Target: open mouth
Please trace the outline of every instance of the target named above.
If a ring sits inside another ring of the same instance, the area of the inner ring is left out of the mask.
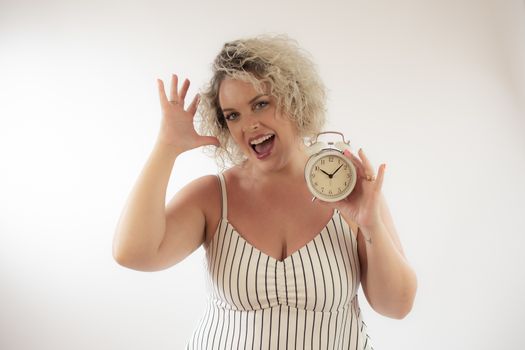
[[[257,158],[261,159],[269,155],[273,147],[274,142],[275,138],[275,135],[271,135],[264,137],[264,140],[256,140],[256,142],[249,144],[257,155]]]

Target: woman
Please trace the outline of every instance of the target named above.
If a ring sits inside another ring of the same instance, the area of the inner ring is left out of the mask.
[[[114,257],[123,266],[143,271],[155,271],[170,267],[184,259],[201,245],[205,247],[210,297],[205,313],[187,344],[187,349],[276,349],[280,348],[303,349],[372,349],[372,342],[360,311],[357,293],[360,282],[369,304],[381,315],[402,319],[412,308],[416,290],[416,276],[406,259],[381,189],[386,165],[380,165],[376,180],[374,168],[360,148],[357,156],[348,151],[344,153],[356,166],[358,178],[353,192],[344,200],[334,203],[313,201],[304,179],[304,169],[306,161],[305,141],[319,133],[324,122],[325,93],[312,61],[297,46],[295,42],[285,37],[261,36],[227,43],[214,61],[212,82],[185,107],[189,81],[185,80],[179,90],[177,75],[172,75],[170,97],[165,94],[163,81],[157,80],[162,112],[161,126],[154,149],[130,196],[119,221],[114,242]],[[166,188],[175,159],[183,152],[201,146],[215,147],[216,159],[233,165],[217,176],[203,176],[181,189],[165,207]],[[199,105],[201,117],[201,136],[196,132],[193,121]]]

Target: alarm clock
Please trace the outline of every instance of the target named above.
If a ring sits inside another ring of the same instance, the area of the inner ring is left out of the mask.
[[[351,193],[355,186],[357,177],[356,169],[351,160],[343,154],[344,150],[349,149],[350,142],[345,141],[343,133],[332,131],[326,131],[317,134],[314,142],[307,147],[306,152],[309,157],[305,166],[304,173],[307,186],[313,196],[312,200],[319,199],[328,202],[335,202],[344,199]],[[342,136],[342,141],[334,142],[319,142],[318,139],[321,134],[336,134]]]

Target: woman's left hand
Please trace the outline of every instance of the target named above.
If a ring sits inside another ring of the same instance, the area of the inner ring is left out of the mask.
[[[372,165],[361,148],[358,152],[360,159],[348,150],[344,150],[344,155],[351,160],[356,168],[357,176],[355,187],[351,193],[343,200],[328,204],[332,207],[336,208],[346,217],[356,223],[359,227],[368,228],[374,227],[382,222],[380,210],[381,198],[381,191],[386,164],[381,164],[378,171],[377,176]]]

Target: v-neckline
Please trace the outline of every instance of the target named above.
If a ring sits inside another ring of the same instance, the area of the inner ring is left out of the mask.
[[[269,260],[277,264],[284,264],[287,260],[291,259],[301,251],[305,249],[315,241],[319,237],[323,234],[327,227],[334,218],[337,213],[337,209],[334,209],[332,214],[328,221],[318,233],[311,239],[299,248],[290,254],[282,260],[280,260],[264,252],[246,240],[240,232],[236,228],[228,219],[226,216],[221,218],[214,237],[217,235],[221,227],[221,222],[225,222],[232,228],[232,232],[236,235],[250,247],[254,250],[258,252]]]

